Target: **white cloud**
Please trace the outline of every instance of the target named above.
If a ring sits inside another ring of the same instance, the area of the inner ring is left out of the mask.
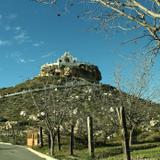
[[[14,13],[10,13],[5,16],[1,14],[0,15],[0,29],[6,32],[9,32],[5,34],[7,34],[7,36],[9,36],[7,40],[4,40],[6,41],[0,39],[0,46],[6,46],[10,44],[13,45],[13,44],[16,45],[21,45],[25,43],[29,43],[31,45],[35,47],[39,47],[45,43],[42,41],[37,41],[37,42],[32,40],[28,33],[24,28],[23,30],[23,26],[21,26],[18,24],[16,24],[17,20],[16,21],[17,16],[18,15]]]
[[[26,39],[26,34],[27,33],[23,32],[19,34],[14,37],[15,40],[24,39]]]
[[[28,34],[26,30],[25,30],[20,26],[15,26],[17,27],[13,27],[14,33],[14,37],[13,38],[14,42],[19,44],[28,43],[33,43],[33,42]]]
[[[20,31],[22,28],[19,26],[15,27],[16,32],[17,31]]]
[[[38,47],[41,45],[38,43],[34,43],[33,46]]]
[[[22,54],[18,52],[15,52],[7,54],[6,55],[5,57],[8,59],[12,59],[16,61],[18,63],[25,63],[25,61],[23,57],[22,59]]]
[[[10,41],[0,40],[0,46],[6,46],[10,45]]]
[[[36,61],[33,59],[29,59],[28,62],[32,62],[32,63]]]
[[[19,59],[17,59],[17,63],[34,63],[36,61],[33,59],[29,59],[29,60],[22,58],[19,57]]]
[[[21,57],[21,56],[20,54],[18,58],[17,56],[16,62],[17,60],[17,63],[34,63],[36,61],[33,59],[28,59],[28,60]]]
[[[6,46],[10,44],[11,45],[21,45],[25,43],[29,43],[31,45],[35,47],[39,47],[45,43],[42,41],[37,41],[37,42],[32,40],[28,33],[23,27],[18,24],[12,22],[17,22],[16,17],[17,19],[17,14],[13,13],[11,13],[9,14],[5,16],[4,17],[1,13],[0,16],[0,29],[6,32],[9,32],[5,34],[7,34],[7,36],[9,36],[7,40],[4,40],[6,41],[0,39],[0,46]]]
[[[44,44],[44,42],[42,41],[38,42],[31,44],[35,47],[38,47]]]
[[[5,54],[5,58],[7,59],[11,59],[15,61],[16,63],[21,64],[19,63],[24,64],[29,63],[33,63],[36,61],[33,59],[25,59],[22,53],[20,52],[15,52],[11,53]]]
[[[5,30],[8,31],[12,30],[11,29],[11,27],[9,26],[5,26]]]
[[[41,58],[45,58],[49,57],[53,55],[53,52],[50,52],[46,54],[41,56]]]
[[[24,59],[20,58],[19,61],[21,63],[26,63],[26,61]]]
[[[21,31],[20,33],[14,36],[14,39],[20,44],[24,43],[25,42],[31,42],[30,38],[25,31]]]
[[[17,14],[13,13],[10,14],[6,17],[9,19],[13,19],[17,18]]]

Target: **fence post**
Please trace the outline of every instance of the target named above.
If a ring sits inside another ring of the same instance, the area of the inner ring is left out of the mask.
[[[87,121],[88,135],[88,149],[90,157],[93,159],[95,155],[94,154],[94,143],[93,128],[93,121],[92,117],[88,116],[90,117],[87,117]]]

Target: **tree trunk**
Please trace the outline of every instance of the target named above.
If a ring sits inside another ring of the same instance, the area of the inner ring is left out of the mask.
[[[13,143],[16,144],[16,136],[14,127],[12,125],[12,131]]]
[[[9,143],[9,129],[6,130],[7,134],[7,140]]]
[[[105,132],[103,138],[103,143],[106,144],[108,135],[108,133],[104,131]]]
[[[41,125],[39,128],[39,146],[42,147],[43,147],[43,131]]]
[[[61,149],[61,140],[60,131],[60,127],[58,127],[57,132],[57,136],[58,146],[59,152]]]
[[[48,144],[49,150],[51,147],[51,142],[50,133],[48,131]]]
[[[34,134],[32,131],[32,147],[33,147],[35,143],[34,138],[35,140]]]
[[[92,160],[93,158],[94,160],[94,143],[93,128],[93,122],[92,117],[87,117],[87,121],[88,135],[88,146],[89,154]]]
[[[74,125],[71,125],[71,129],[70,138],[70,154],[73,155],[74,155]]]
[[[55,138],[55,137],[52,130],[50,132],[49,130],[50,138],[50,155],[53,156],[54,154],[54,148],[55,142],[54,144]]]
[[[133,126],[129,132],[129,146],[131,147],[133,140],[133,131],[134,129]]]
[[[123,143],[123,151],[125,155],[124,160],[131,160],[130,149],[129,143],[129,139],[127,127],[126,120],[125,110],[124,107],[122,107],[120,108],[121,122],[122,129]]]

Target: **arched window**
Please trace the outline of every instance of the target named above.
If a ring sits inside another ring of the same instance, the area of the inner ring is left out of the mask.
[[[67,63],[71,62],[69,61],[71,60],[67,57],[65,57],[64,61]]]

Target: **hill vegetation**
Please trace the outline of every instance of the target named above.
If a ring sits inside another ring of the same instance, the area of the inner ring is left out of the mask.
[[[68,137],[70,134],[70,126],[74,125],[74,131],[77,144],[86,146],[87,138],[86,117],[90,115],[94,118],[94,136],[96,145],[104,145],[108,143],[115,142],[120,143],[120,128],[116,108],[118,108],[123,100],[123,106],[125,106],[127,118],[127,127],[130,132],[131,143],[136,143],[146,141],[156,141],[160,136],[158,131],[159,127],[159,105],[152,102],[129,95],[123,92],[122,94],[114,87],[105,84],[97,83],[92,83],[86,80],[80,78],[62,77],[55,76],[53,77],[36,77],[23,83],[19,84],[14,87],[4,88],[0,89],[0,94],[2,98],[0,100],[0,114],[3,118],[7,119],[10,124],[5,123],[1,123],[1,132],[4,130],[10,133],[10,138],[14,139],[15,143],[26,143],[24,139],[27,128],[34,128],[40,125],[47,130],[47,126],[45,124],[47,118],[42,116],[42,113],[46,114],[49,122],[52,124],[50,129],[53,130],[54,138],[58,133],[58,129],[60,128],[62,136]],[[22,92],[22,94],[9,97],[3,97],[4,95],[16,93],[14,92]],[[22,116],[21,111],[26,114]],[[151,137],[152,133],[156,136]],[[31,91],[27,93],[24,91]],[[8,125],[8,128],[5,126]]]
[[[126,146],[131,146],[136,143],[151,142],[155,142],[160,139],[159,130],[160,123],[159,114],[159,104],[141,98],[143,93],[145,90],[145,86],[148,82],[146,78],[147,74],[142,71],[138,79],[136,88],[133,88],[133,92],[126,93],[121,90],[119,86],[116,88],[109,85],[100,83],[101,75],[98,67],[79,62],[72,56],[68,53],[66,53],[58,59],[57,62],[43,65],[41,68],[40,74],[35,78],[26,81],[13,87],[5,88],[0,89],[0,140],[5,141],[12,141],[12,143],[21,144],[26,144],[27,135],[31,134],[30,137],[35,137],[34,132],[39,130],[38,142],[41,147],[46,144],[49,144],[50,154],[54,156],[55,152],[56,138],[59,151],[69,145],[70,145],[70,154],[74,155],[74,150],[85,149],[87,145],[88,137],[88,131],[90,125],[90,137],[94,137],[94,143],[90,144],[93,150],[95,144],[96,148],[108,145],[114,146],[114,155],[119,154],[122,152],[119,145],[123,142],[124,153],[130,149]],[[92,127],[90,122],[88,122],[93,120]],[[116,145],[118,145],[118,154],[117,152]],[[108,154],[105,153],[103,157]],[[92,153],[91,157],[94,156]]]

